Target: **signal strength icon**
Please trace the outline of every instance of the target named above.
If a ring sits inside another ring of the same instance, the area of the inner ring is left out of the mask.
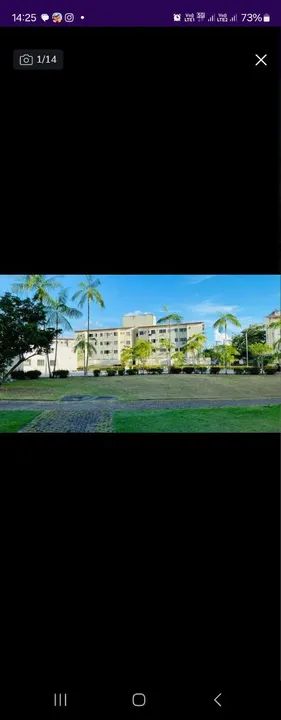
[[[214,14],[208,18],[208,22],[215,22],[215,16]]]
[[[237,22],[237,13],[236,15],[232,16],[229,21],[230,22]]]

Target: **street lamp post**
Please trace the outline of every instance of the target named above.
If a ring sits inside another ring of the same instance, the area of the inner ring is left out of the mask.
[[[246,345],[246,364],[248,367],[248,335],[247,331],[245,331]]]

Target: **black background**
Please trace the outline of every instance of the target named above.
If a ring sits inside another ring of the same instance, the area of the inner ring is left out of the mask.
[[[5,522],[5,674],[11,713],[17,704],[41,715],[50,708],[53,692],[68,691],[74,716],[126,715],[131,692],[146,691],[150,702],[132,714],[171,717],[173,712],[241,714],[275,706],[279,677],[278,535],[279,523],[279,437],[270,435],[101,437],[1,437],[1,457],[9,469],[2,487]],[[175,28],[167,30],[1,30],[1,64],[6,154],[2,225],[5,229],[1,272],[92,273],[278,273],[278,32],[272,29],[179,31]],[[22,73],[13,71],[13,49],[43,46],[65,49],[65,70],[61,73]],[[254,53],[269,54],[269,67],[254,68]],[[223,692],[222,711],[211,699]]]

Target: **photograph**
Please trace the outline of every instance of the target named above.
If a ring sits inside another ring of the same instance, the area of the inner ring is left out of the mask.
[[[280,379],[281,345],[280,276],[274,275],[37,275],[0,275],[0,433],[275,433],[281,430],[281,386]]]

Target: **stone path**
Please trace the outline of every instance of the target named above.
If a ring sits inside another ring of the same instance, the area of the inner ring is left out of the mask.
[[[18,432],[25,433],[107,433],[112,432],[112,416],[114,411],[120,410],[165,409],[198,408],[247,407],[261,405],[281,404],[281,398],[271,398],[227,400],[210,399],[182,400],[152,400],[122,401],[115,398],[96,398],[85,395],[85,399],[70,399],[66,397],[61,400],[53,401],[0,401],[0,410],[41,410],[43,414],[35,418],[29,425]]]

